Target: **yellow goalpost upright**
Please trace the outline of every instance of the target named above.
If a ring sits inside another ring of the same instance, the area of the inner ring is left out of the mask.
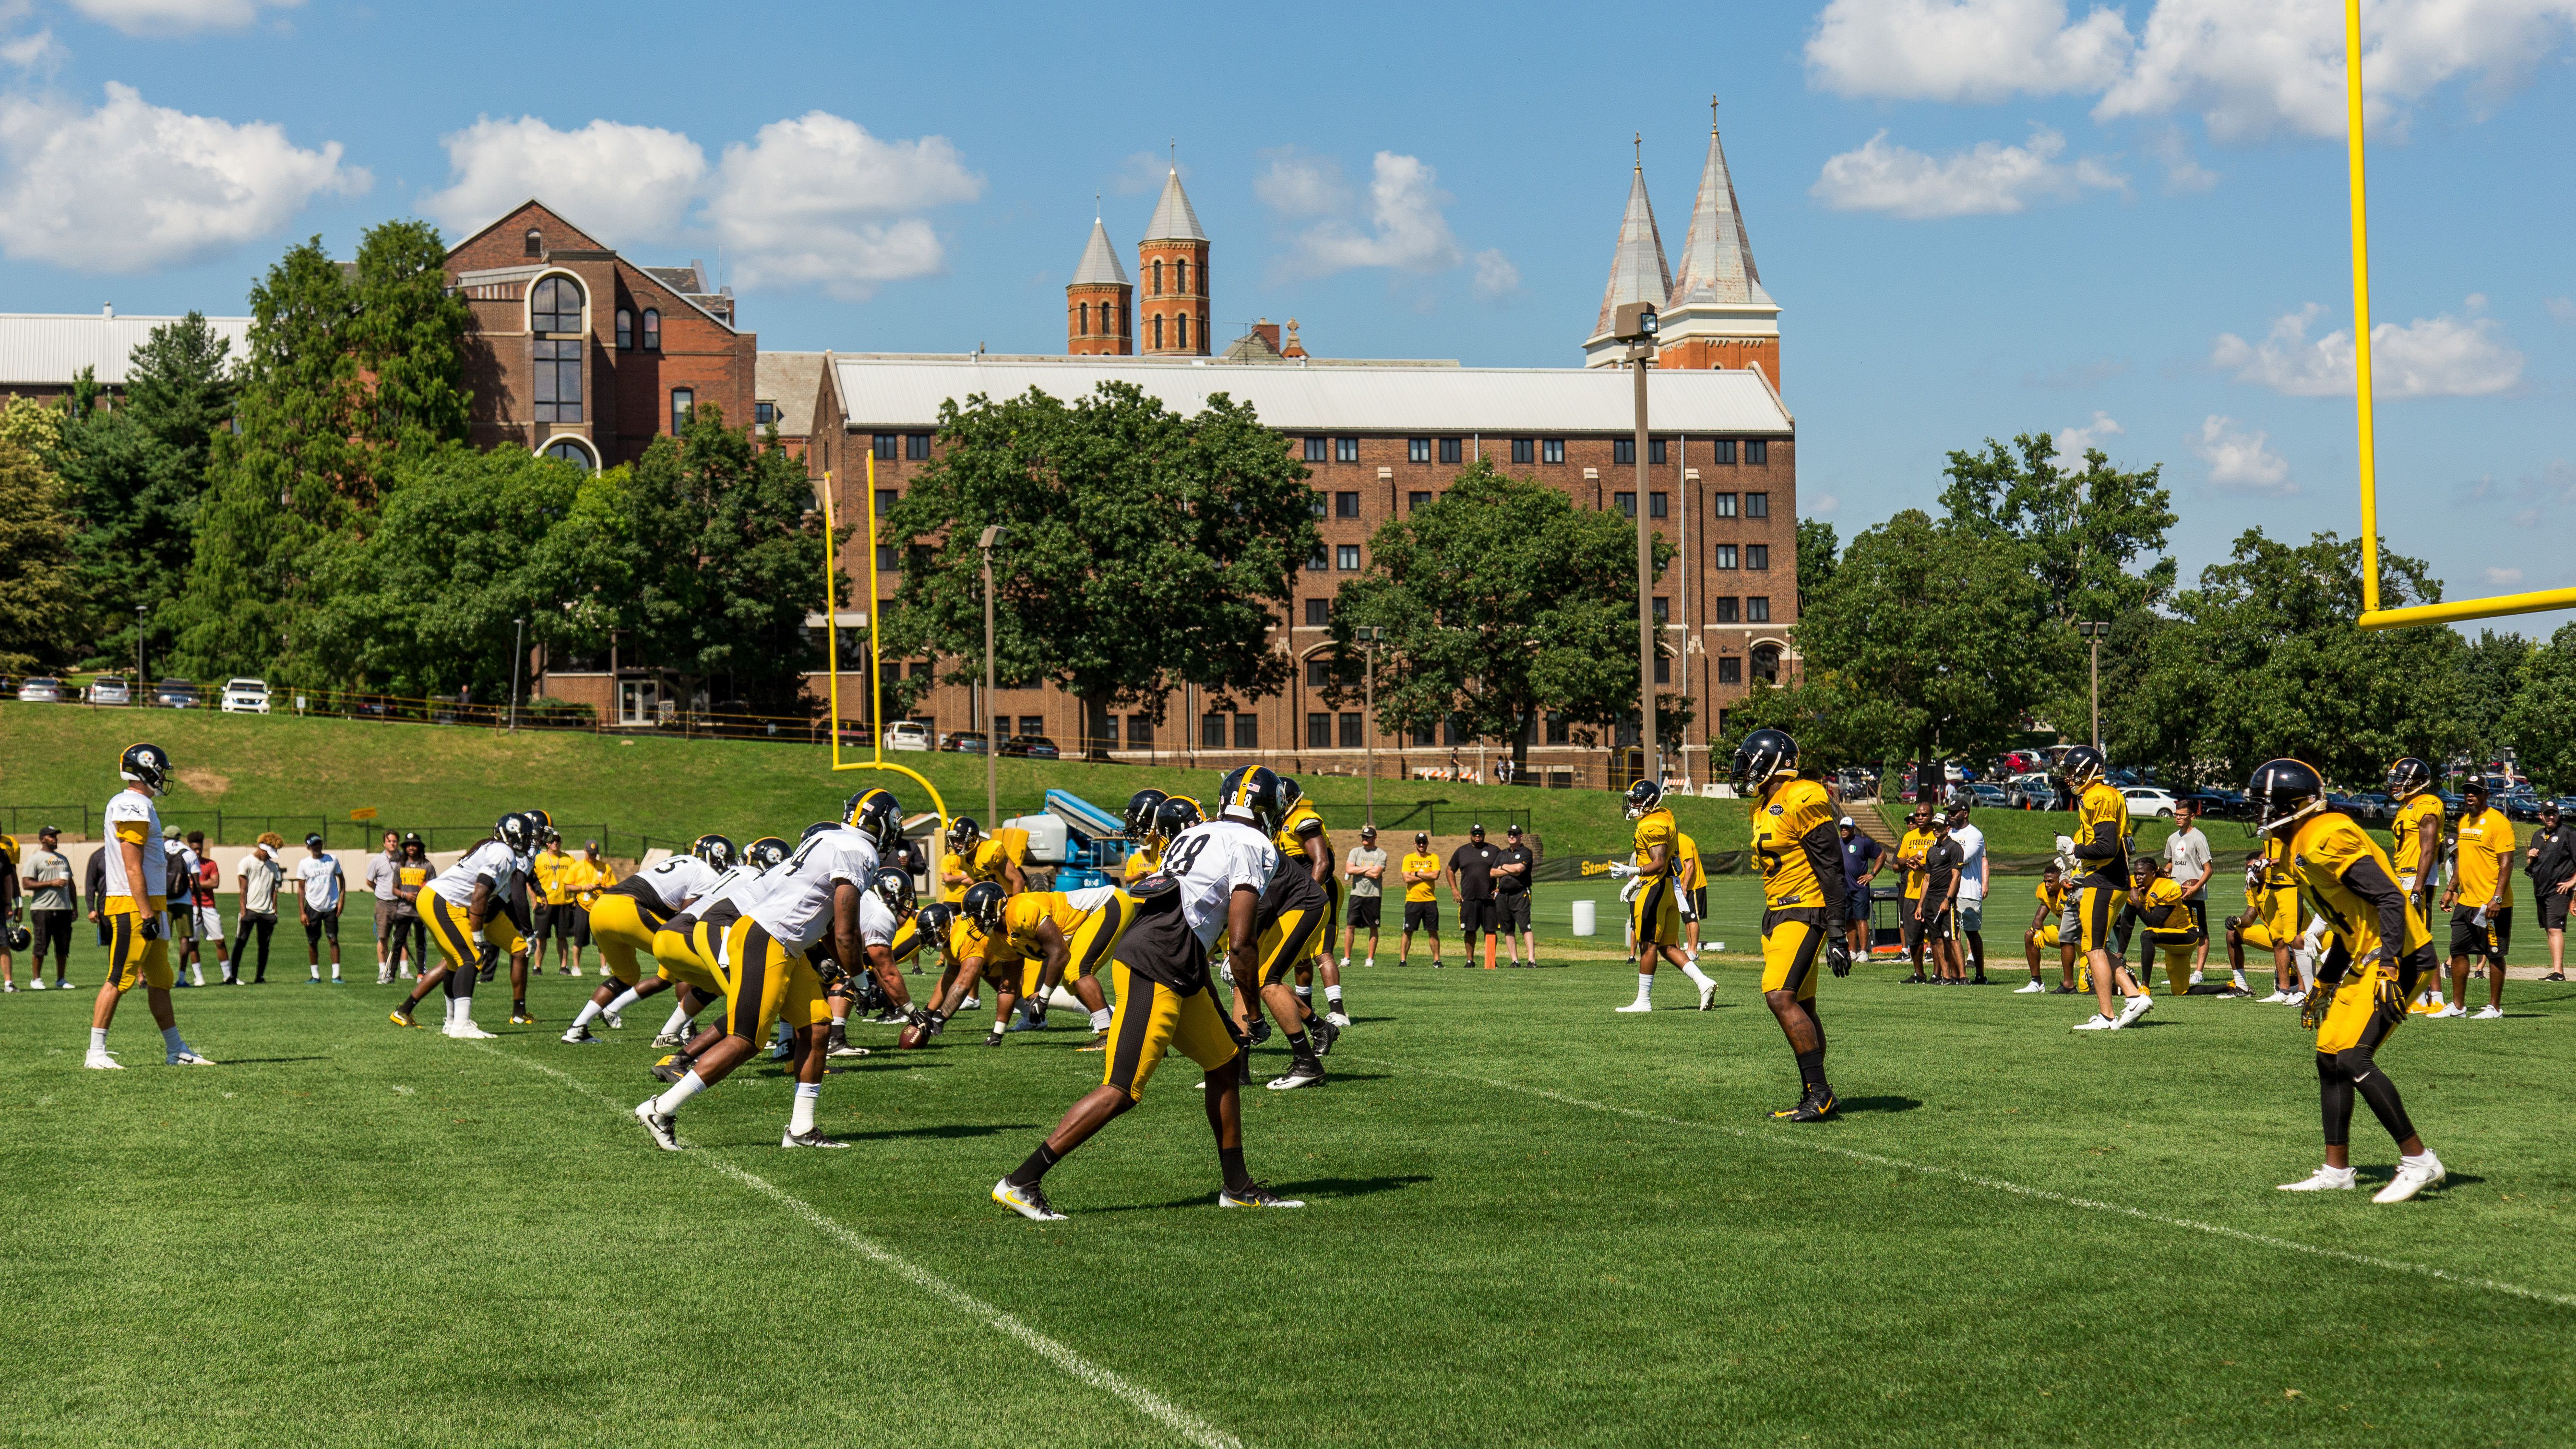
[[[2576,588],[2562,588],[2387,609],[2380,607],[2378,569],[2379,547],[2375,485],[2375,451],[2369,284],[2360,0],[2345,0],[2349,191],[2354,307],[2358,479],[2361,523],[2363,611],[2357,622],[2361,628],[2376,630],[2576,607]]]
[[[920,784],[929,797],[943,835],[951,818],[935,785],[920,772],[883,759],[882,666],[878,612],[877,542],[874,479],[874,452],[867,459],[868,611],[864,616],[869,648],[871,700],[869,715],[872,755],[870,760],[844,762],[841,757],[841,727],[837,633],[839,625],[837,540],[834,509],[835,481],[831,473],[825,473],[823,491],[825,534],[824,567],[824,613],[827,635],[829,733],[833,771],[873,770],[897,773]]]

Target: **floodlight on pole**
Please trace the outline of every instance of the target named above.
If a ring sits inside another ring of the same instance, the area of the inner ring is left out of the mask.
[[[979,539],[983,592],[985,697],[987,709],[991,709],[996,688],[994,586],[992,568],[992,552],[1005,544],[1008,530],[1004,526],[990,525],[983,529]],[[997,756],[1001,742],[997,726],[987,739],[988,828],[999,830]]]

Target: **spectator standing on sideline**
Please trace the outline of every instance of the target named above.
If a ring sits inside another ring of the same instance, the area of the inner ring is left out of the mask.
[[[236,936],[246,958],[257,947],[252,984],[264,984],[277,917],[277,895],[287,873],[279,857],[284,845],[283,837],[272,831],[260,835],[249,853],[243,857],[236,876],[240,892]],[[234,980],[238,985],[238,960]]]
[[[436,872],[427,855],[424,839],[417,832],[405,834],[396,873],[396,906],[393,916],[394,943],[391,959],[396,968],[396,980],[412,978],[429,968],[426,922],[419,912],[418,900]]]
[[[1484,826],[1478,823],[1471,825],[1470,840],[1455,851],[1448,864],[1449,884],[1459,910],[1463,944],[1472,968],[1479,934],[1492,928],[1493,885],[1491,872],[1500,852],[1486,841]]]
[[[382,849],[368,859],[364,884],[374,899],[373,922],[376,939],[377,985],[388,985],[394,980],[391,936],[394,908],[400,899],[395,878],[402,853],[397,832],[387,830],[382,836]]]
[[[546,945],[553,940],[559,974],[575,975],[571,925],[574,885],[568,876],[576,861],[565,852],[559,832],[550,828],[544,832],[543,847],[534,858],[529,880],[533,905],[532,957],[535,970],[542,975]]]
[[[202,831],[190,831],[186,837],[187,848],[184,858],[192,879],[189,906],[196,914],[194,937],[200,945],[211,944],[216,953],[222,984],[237,984],[237,966],[227,955],[218,902],[221,867],[214,861]]]
[[[1860,831],[1853,817],[1844,814],[1838,824],[1846,884],[1847,946],[1854,960],[1867,961],[1870,947],[1868,936],[1871,918],[1870,905],[1870,884],[1885,864],[1884,852],[1875,839]]]
[[[1346,963],[1353,955],[1359,931],[1365,926],[1371,941],[1363,964],[1374,967],[1374,952],[1378,948],[1383,897],[1383,876],[1389,862],[1387,852],[1376,845],[1377,831],[1372,823],[1361,828],[1359,843],[1348,851],[1345,866],[1348,906],[1342,955]]]
[[[321,984],[319,963],[321,942],[327,935],[332,969],[331,984],[342,984],[339,930],[345,882],[340,863],[325,850],[321,834],[307,835],[308,858],[296,864],[295,875],[301,887],[301,916],[308,943],[309,984]]]
[[[602,857],[600,843],[594,839],[585,842],[583,855],[570,868],[567,879],[572,891],[573,976],[582,975],[584,951],[590,942],[590,911],[602,893],[618,881],[614,870]]]
[[[2549,944],[2550,968],[2543,980],[2564,981],[2565,928],[2571,899],[2571,888],[2576,888],[2576,828],[2562,822],[2559,805],[2553,799],[2539,806],[2540,825],[2531,838],[2524,870],[2531,879],[2536,912]],[[37,951],[40,957],[43,949],[40,935]]]
[[[1932,806],[1919,803],[1909,816],[1908,827],[1899,844],[1896,863],[1904,872],[1904,888],[1900,918],[1902,944],[1914,969],[1912,977],[1904,978],[1908,984],[1925,984],[1925,947],[1920,899],[1924,888],[1926,855],[1934,841]]]
[[[1981,830],[1969,822],[1973,797],[1963,791],[1948,806],[1950,839],[1962,855],[1961,873],[1956,895],[1954,958],[1959,954],[1958,939],[1962,939],[1973,960],[1973,985],[1988,985],[1982,936],[1982,906],[1990,884],[1986,842]]]
[[[1399,947],[1399,966],[1409,964],[1410,945],[1417,927],[1427,932],[1432,968],[1440,968],[1440,925],[1435,886],[1441,875],[1441,859],[1431,852],[1428,833],[1418,832],[1415,838],[1415,850],[1403,858],[1401,869],[1406,888],[1406,904],[1403,933]]]
[[[2197,810],[2190,801],[2178,801],[2175,807],[2173,828],[2165,843],[2164,854],[2168,876],[2182,888],[2185,903],[2201,936],[2189,978],[2191,985],[2199,984],[2205,971],[2208,946],[2206,887],[2214,871],[2214,858],[2206,833],[2197,828]],[[2241,974],[2232,976],[2231,995],[2247,991]]]
[[[48,824],[38,831],[36,848],[22,860],[21,879],[28,893],[27,913],[32,937],[28,988],[43,989],[44,959],[50,947],[55,958],[57,980],[66,975],[73,920],[79,905],[68,858],[58,851],[59,830]]]
[[[1524,841],[1522,828],[1515,823],[1507,827],[1506,844],[1496,857],[1492,872],[1495,892],[1491,928],[1499,934],[1512,965],[1522,965],[1524,947],[1528,966],[1536,967],[1532,912],[1531,883],[1537,857]]]
[[[15,835],[0,834],[0,932],[12,925],[14,916],[18,913],[21,890],[19,865],[23,849]],[[4,934],[0,934],[0,985],[14,993],[14,958]]]
[[[203,985],[202,968],[196,957],[195,933],[196,919],[195,902],[196,880],[193,857],[187,850],[182,833],[176,826],[163,826],[166,916],[174,949],[173,970],[175,989]],[[190,980],[190,966],[196,966],[194,981]]]
[[[1963,854],[1951,834],[1947,815],[1933,815],[1929,821],[1932,840],[1923,853],[1924,884],[1915,904],[1918,935],[1932,962],[1933,984],[1965,984],[1955,933],[1955,906],[1962,872]]]
[[[2512,898],[2510,858],[2516,847],[2512,825],[2503,811],[2490,807],[2485,781],[2474,778],[2463,787],[2463,815],[2454,833],[2456,866],[2442,903],[2452,914],[2450,950],[2451,1002],[2432,1017],[2469,1016],[2466,1003],[2469,958],[2474,955],[2486,960],[2490,1002],[2476,1014],[2476,1019],[2502,1019],[2501,996],[2510,937]]]

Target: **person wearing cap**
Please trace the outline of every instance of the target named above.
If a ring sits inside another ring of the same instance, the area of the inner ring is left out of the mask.
[[[1374,951],[1378,948],[1383,897],[1383,875],[1389,863],[1388,853],[1376,845],[1377,829],[1372,823],[1361,828],[1359,843],[1347,852],[1345,867],[1349,905],[1342,956],[1346,961],[1355,951],[1358,932],[1365,926],[1371,941],[1363,964],[1374,967]]]
[[[1416,832],[1413,852],[1406,855],[1399,865],[1406,888],[1404,928],[1399,945],[1399,966],[1409,965],[1409,953],[1415,931],[1419,928],[1428,934],[1431,967],[1440,968],[1440,922],[1435,886],[1441,875],[1441,860],[1430,849],[1430,838],[1426,832]]]
[[[532,927],[529,937],[536,972],[543,974],[545,951],[550,940],[554,944],[559,974],[576,975],[572,937],[573,884],[565,877],[576,860],[566,852],[559,831],[549,828],[542,833],[542,847],[533,857],[528,882],[532,908]]]
[[[424,838],[416,832],[404,834],[394,874],[396,899],[391,919],[392,943],[387,957],[396,981],[410,979],[435,967],[430,957],[427,924],[419,905],[421,895],[437,872],[427,854]]]
[[[272,937],[277,923],[277,897],[287,871],[279,857],[286,842],[276,831],[261,834],[236,869],[239,900],[236,935],[246,958],[256,949],[252,984],[264,984]],[[241,958],[236,958],[236,971],[231,984],[239,984],[238,971]]]
[[[2562,823],[2560,805],[2553,798],[2539,805],[2539,826],[2529,841],[2524,870],[2531,879],[2536,911],[2550,948],[2550,969],[2542,980],[2564,981],[2564,937],[2572,890],[2576,892],[2576,827]]]
[[[1471,824],[1470,839],[1453,853],[1448,863],[1448,882],[1459,911],[1462,939],[1472,967],[1479,934],[1490,929],[1494,891],[1491,870],[1500,853],[1487,840],[1483,824]]]
[[[1885,852],[1874,838],[1860,831],[1852,815],[1840,816],[1838,829],[1845,881],[1847,948],[1855,961],[1869,958],[1870,884],[1885,864]]]
[[[80,904],[68,859],[58,849],[59,829],[47,824],[38,831],[36,845],[20,861],[19,876],[27,892],[26,913],[31,933],[29,989],[42,989],[44,959],[50,947],[55,957],[58,983],[66,975],[73,920]]]
[[[1537,861],[1536,853],[1526,844],[1522,827],[1516,823],[1506,828],[1506,843],[1497,856],[1492,872],[1495,892],[1492,903],[1492,928],[1499,936],[1512,965],[1521,965],[1525,954],[1529,966],[1537,966],[1532,925],[1532,877]]]
[[[591,941],[591,910],[602,894],[619,880],[614,870],[602,857],[600,842],[587,839],[582,853],[567,870],[566,883],[572,892],[572,899],[568,908],[572,914],[573,975],[580,976],[583,965],[583,952]]]
[[[1954,908],[1953,957],[1961,955],[1963,941],[1973,969],[1972,985],[1989,985],[1985,969],[1985,950],[1982,938],[1982,907],[1991,881],[1984,833],[1970,822],[1973,797],[1963,789],[1948,802],[1949,837],[1961,854],[1961,871]]]
[[[1963,869],[1963,852],[1951,836],[1951,824],[1947,814],[1931,814],[1926,806],[1931,841],[1922,854],[1923,887],[1911,906],[1918,941],[1925,947],[1931,963],[1930,984],[1966,985],[1955,934],[1955,905]]]
[[[326,851],[322,835],[313,832],[304,839],[309,856],[295,865],[294,876],[301,886],[300,913],[308,943],[309,984],[322,984],[319,962],[322,942],[328,936],[332,985],[342,984],[339,927],[346,881],[339,862]]]
[[[174,986],[180,989],[203,985],[202,970],[196,959],[195,930],[196,922],[194,857],[188,852],[182,832],[176,826],[164,826],[162,833],[166,880],[164,891],[169,938],[174,948]],[[194,980],[190,975],[190,967],[196,967]]]
[[[1901,942],[1915,973],[1904,981],[1908,984],[1925,984],[1925,943],[1921,935],[1922,921],[1919,905],[1925,882],[1924,860],[1935,838],[1931,827],[1934,813],[1929,803],[1919,803],[1909,817],[1908,826],[1897,847],[1897,865],[1905,872],[1900,914]]]
[[[363,885],[373,898],[373,919],[378,986],[393,983],[392,942],[394,909],[399,900],[396,877],[402,853],[399,835],[387,829],[382,836],[381,849],[368,857]]]
[[[2512,920],[2512,888],[2509,861],[2516,848],[2513,826],[2503,811],[2490,806],[2488,787],[2483,779],[2472,779],[2463,788],[2463,813],[2454,833],[2455,871],[2440,905],[2452,913],[2450,956],[2451,1002],[2431,1017],[2450,1018],[2470,1016],[2465,1003],[2471,956],[2483,958],[2487,968],[2489,1004],[2476,1013],[2476,1020],[2502,1019],[2501,998]]]

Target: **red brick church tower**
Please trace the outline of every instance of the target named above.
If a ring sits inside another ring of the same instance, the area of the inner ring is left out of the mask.
[[[1132,286],[1118,260],[1102,221],[1097,216],[1088,244],[1067,288],[1068,355],[1129,355],[1135,351],[1131,317]]]
[[[1135,352],[1156,356],[1210,356],[1208,262],[1210,243],[1174,170],[1169,175],[1139,249],[1138,304]]]

